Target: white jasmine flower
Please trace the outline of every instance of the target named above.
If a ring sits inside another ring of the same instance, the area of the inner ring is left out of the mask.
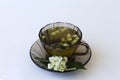
[[[65,30],[69,29],[67,27],[63,27],[64,31]]]
[[[73,37],[77,37],[79,36],[75,34],[74,36],[73,34]]]
[[[52,69],[54,66],[54,64],[50,63],[48,65],[48,69]]]
[[[54,63],[58,62],[59,58],[60,57],[54,56],[53,57],[49,57],[49,61],[52,63]]]
[[[67,34],[67,38],[70,38],[71,36],[71,34]]]
[[[64,43],[63,46],[69,46],[69,44],[68,43]]]
[[[66,31],[64,29],[60,29],[61,33],[62,32]]]
[[[49,62],[48,67],[48,69],[54,69],[55,71],[59,71],[63,72],[66,68],[66,64],[68,60],[67,57],[55,56],[51,56],[53,57],[49,57],[50,64]]]
[[[68,58],[67,57],[63,57],[63,58],[67,64],[68,61]]]
[[[54,31],[57,33],[59,33],[59,30]]]
[[[52,32],[51,35],[54,36],[56,35],[56,32]]]

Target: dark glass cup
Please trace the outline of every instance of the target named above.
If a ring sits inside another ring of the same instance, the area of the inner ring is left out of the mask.
[[[82,38],[82,33],[80,29],[76,26],[70,23],[62,22],[56,22],[48,24],[47,25],[40,29],[39,36],[42,46],[44,47],[47,53],[51,56],[55,55],[58,56],[62,56],[71,57],[72,55],[86,55],[84,54],[88,53],[89,45],[88,47],[87,43],[83,42],[81,42]],[[70,44],[72,45],[63,46],[51,45],[54,44],[54,42],[57,43],[54,41],[59,41],[59,40],[69,34],[77,34],[78,38],[78,40],[74,43]],[[84,52],[80,52],[82,53],[77,54],[76,51],[79,45],[83,45],[86,49],[86,51]],[[61,31],[57,31],[56,29],[56,35],[54,35],[54,32],[49,29],[60,28],[58,27],[63,27],[63,30],[68,29],[70,30],[64,31],[62,33],[62,29]],[[44,41],[43,37],[43,35],[44,33],[46,38]]]

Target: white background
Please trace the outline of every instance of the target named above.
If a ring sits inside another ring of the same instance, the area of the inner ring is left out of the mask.
[[[0,80],[119,80],[120,78],[120,0],[0,0]],[[85,66],[88,70],[79,70],[74,72],[66,73],[60,74],[62,73],[55,73],[46,71],[36,66],[31,60],[29,56],[29,50],[31,46],[38,38],[38,33],[41,27],[42,27],[47,24],[52,22],[56,22],[57,21],[68,22],[78,26],[82,30],[83,34],[83,39],[86,40],[91,47],[93,52],[92,58],[90,62]]]

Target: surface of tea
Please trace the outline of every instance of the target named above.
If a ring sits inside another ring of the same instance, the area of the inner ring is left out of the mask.
[[[79,38],[78,32],[73,29],[66,27],[62,26],[60,27],[56,27],[50,28],[46,30],[43,32],[42,31],[42,35],[41,38],[42,36],[42,41],[43,41],[52,46],[59,47],[63,47],[70,46],[78,42]]]

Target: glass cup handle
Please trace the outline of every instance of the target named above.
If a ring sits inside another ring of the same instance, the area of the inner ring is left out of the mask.
[[[86,55],[88,52],[90,47],[89,46],[86,42],[82,42],[79,44],[83,46],[87,49],[86,50],[85,52],[77,52],[73,55]]]

